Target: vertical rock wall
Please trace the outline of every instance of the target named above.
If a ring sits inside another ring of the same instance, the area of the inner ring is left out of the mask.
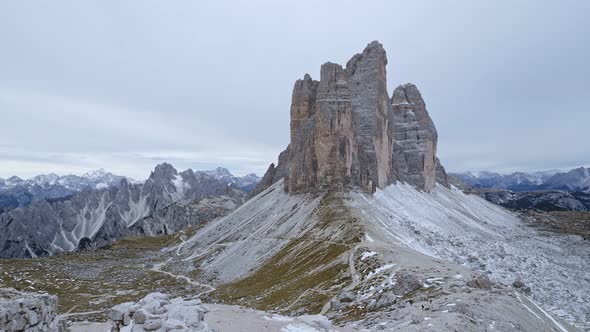
[[[391,99],[392,110],[391,117],[393,123],[392,132],[396,146],[396,152],[394,156],[394,170],[398,180],[406,182],[429,192],[434,186],[436,181],[436,151],[438,136],[436,129],[426,109],[424,101],[416,86],[412,84],[406,84],[396,88]]]
[[[278,173],[272,164],[256,192],[261,191],[282,177],[286,178],[286,189],[291,193],[348,188],[360,188],[368,193],[398,181],[406,182],[426,191],[431,191],[437,181],[448,187],[445,170],[437,160],[436,153],[438,134],[419,91],[413,84],[407,84],[396,88],[390,100],[387,90],[386,75],[387,60],[385,51],[379,42],[375,41],[367,45],[363,52],[352,57],[345,67],[329,62],[322,65],[320,80],[316,82],[307,74],[295,83],[292,96],[290,130],[291,138],[287,159],[279,162],[285,175]]]
[[[386,80],[386,68],[387,60],[385,51],[379,42],[373,41],[364,50],[361,54],[357,54],[348,61],[346,70],[350,79],[350,86],[352,98],[353,122],[358,145],[357,158],[352,171],[356,178],[353,184],[371,192],[377,187],[382,188],[391,183],[392,178],[391,174],[392,144],[388,129],[389,125],[388,109],[389,103]]]

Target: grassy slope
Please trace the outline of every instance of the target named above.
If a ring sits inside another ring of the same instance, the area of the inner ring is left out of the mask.
[[[337,194],[327,194],[322,200],[315,213],[319,221],[315,226],[300,237],[291,240],[288,245],[260,267],[253,275],[229,284],[220,286],[218,291],[210,295],[227,303],[248,305],[263,310],[275,310],[286,313],[318,313],[326,302],[341,288],[350,282],[346,253],[361,240],[362,233],[358,221],[353,218]]]

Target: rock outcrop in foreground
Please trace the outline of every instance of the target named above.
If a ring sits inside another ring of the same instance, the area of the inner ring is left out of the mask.
[[[39,331],[58,331],[57,306],[57,296],[53,295],[21,292],[11,288],[0,288],[0,331],[28,331],[32,332]]]
[[[343,69],[341,65],[328,62],[321,66],[320,81],[315,81],[307,74],[295,83],[292,96],[290,134],[290,146],[282,153],[277,167],[272,164],[256,192],[261,191],[282,178],[286,178],[286,190],[293,193],[309,191],[319,191],[349,188],[359,188],[367,192],[374,192],[376,188],[383,188],[397,181],[402,181],[413,185],[422,190],[431,191],[437,182],[447,186],[446,174],[436,157],[438,135],[421,95],[416,86],[408,84],[397,87],[390,98],[387,91],[386,76],[386,53],[381,44],[375,40],[367,46],[363,52],[352,57]]]
[[[110,309],[109,314],[113,332],[119,331],[125,327],[131,327],[133,331],[139,332],[148,331],[182,331],[205,332],[213,332],[204,321],[204,315],[208,310],[199,299],[187,300],[180,298],[169,299],[167,294],[157,293],[151,293],[137,303],[131,302],[124,303],[117,305]]]

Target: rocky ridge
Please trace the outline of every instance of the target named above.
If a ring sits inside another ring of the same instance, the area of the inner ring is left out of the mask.
[[[245,193],[226,181],[222,181],[203,172],[195,172],[190,169],[179,173],[171,164],[164,163],[157,166],[144,183],[131,183],[123,178],[118,186],[99,190],[83,191],[64,200],[53,201],[41,200],[24,207],[14,209],[0,215],[0,257],[8,258],[15,257],[22,258],[52,255],[56,253],[74,251],[81,247],[100,247],[126,235],[139,235],[168,234],[228,212],[243,201]],[[192,202],[216,196],[216,201]],[[185,203],[168,207],[177,202]]]
[[[328,62],[321,66],[320,81],[315,81],[307,73],[303,79],[295,81],[291,106],[290,145],[281,155],[277,166],[271,165],[255,192],[259,192],[284,177],[286,191],[294,193],[310,191],[336,190],[344,188],[360,188],[368,193],[398,181],[407,182],[427,192],[431,190],[437,181],[448,187],[445,170],[436,157],[437,133],[421,95],[416,86],[408,84],[396,88],[390,98],[387,91],[386,76],[387,55],[381,44],[375,41],[367,46],[363,52],[352,57],[344,68],[340,65]]]

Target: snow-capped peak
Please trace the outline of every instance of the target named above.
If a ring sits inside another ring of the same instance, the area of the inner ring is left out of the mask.
[[[93,179],[104,178],[105,176],[112,175],[112,174],[108,172],[103,168],[99,168],[101,169],[89,171],[82,175],[83,178]]]

